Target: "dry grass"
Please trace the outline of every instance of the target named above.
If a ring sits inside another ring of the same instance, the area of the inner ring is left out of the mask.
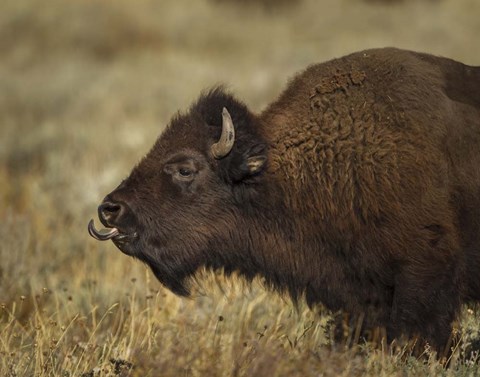
[[[480,4],[474,0],[369,3],[358,0],[303,0],[277,7],[270,1],[261,2],[269,6],[221,1],[151,0],[106,2],[99,0],[4,0],[0,16],[0,376],[394,376],[419,375],[472,376],[480,374],[480,368],[459,349],[448,370],[432,359],[415,360],[400,350],[384,351],[364,346],[349,350],[328,343],[324,330],[329,316],[293,308],[289,301],[265,292],[258,284],[246,290],[237,282],[222,282],[222,277],[205,277],[204,290],[194,300],[178,299],[162,288],[145,267],[118,252],[112,244],[98,243],[88,238],[85,224],[95,213],[96,204],[148,149],[172,113],[188,104],[204,88],[225,81],[257,111],[277,95],[289,77],[304,66],[363,48],[392,45],[445,55],[479,66]],[[462,323],[470,340],[478,337],[478,314],[465,310]]]

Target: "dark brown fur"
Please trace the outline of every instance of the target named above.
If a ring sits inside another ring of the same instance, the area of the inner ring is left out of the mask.
[[[390,337],[419,335],[439,350],[447,344],[453,322],[463,301],[480,300],[480,69],[443,58],[389,48],[361,52],[310,67],[295,77],[281,96],[257,117],[243,104],[221,89],[216,89],[201,96],[188,112],[175,117],[149,153],[133,170],[131,175],[105,199],[126,206],[122,216],[103,224],[117,227],[125,234],[137,233],[138,237],[115,243],[125,252],[148,263],[161,282],[178,294],[188,295],[187,279],[203,266],[237,272],[249,279],[259,275],[275,290],[289,293],[294,300],[305,297],[310,306],[320,302],[332,310],[344,310],[354,315],[366,314],[370,325],[385,326]],[[222,107],[230,111],[237,131],[233,151],[223,159],[215,160],[208,149],[220,136]],[[246,161],[253,156],[263,163],[260,170],[252,172]],[[193,175],[186,178],[178,173],[183,166]]]

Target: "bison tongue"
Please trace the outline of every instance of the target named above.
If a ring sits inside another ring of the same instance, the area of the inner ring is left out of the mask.
[[[97,240],[103,241],[108,240],[120,234],[117,228],[112,228],[107,230],[103,230],[99,231],[95,228],[93,219],[91,219],[88,225],[88,231],[91,236]]]

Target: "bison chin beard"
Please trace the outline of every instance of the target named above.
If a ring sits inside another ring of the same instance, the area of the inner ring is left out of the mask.
[[[136,244],[134,241],[130,240],[128,241],[120,239],[121,240],[113,239],[112,240],[112,241],[119,250],[123,253],[130,256],[135,257],[137,256],[137,249]]]

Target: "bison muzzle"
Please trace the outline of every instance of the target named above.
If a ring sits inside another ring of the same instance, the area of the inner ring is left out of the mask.
[[[267,286],[296,300],[304,298],[310,306],[320,303],[333,311],[342,310],[353,315],[365,315],[371,325],[385,327],[391,339],[401,335],[419,336],[440,351],[448,342],[454,321],[462,303],[480,300],[480,68],[425,54],[390,48],[364,51],[310,67],[295,77],[278,99],[257,115],[221,87],[205,93],[185,112],[174,116],[151,150],[116,189],[107,196],[99,208],[99,218],[107,230],[97,231],[91,221],[88,232],[99,240],[111,239],[121,251],[145,262],[164,285],[178,295],[189,295],[189,279],[201,268],[222,269],[228,274],[234,272],[250,280],[260,275]]]

